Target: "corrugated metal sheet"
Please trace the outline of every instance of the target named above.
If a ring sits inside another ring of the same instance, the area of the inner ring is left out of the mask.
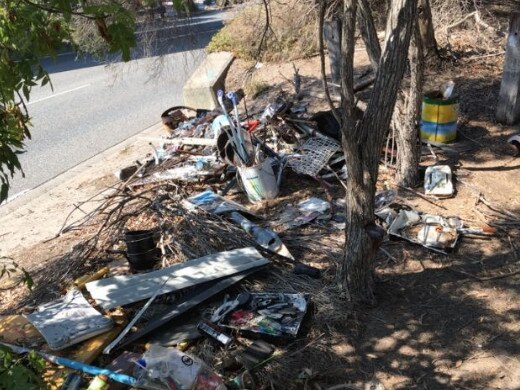
[[[152,296],[161,285],[169,278],[162,288],[161,294],[176,291],[230,275],[269,263],[254,247],[248,247],[214,254],[206,256],[159,270],[139,275],[117,276],[87,283],[86,288],[97,303],[105,309],[109,309],[146,299]]]

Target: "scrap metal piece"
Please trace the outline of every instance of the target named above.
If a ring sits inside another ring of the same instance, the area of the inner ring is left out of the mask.
[[[60,350],[110,330],[113,326],[113,321],[109,318],[104,316],[91,306],[79,290],[73,289],[68,292],[66,296],[50,303],[38,307],[37,311],[25,317],[38,329],[52,350]]]
[[[339,143],[331,138],[311,137],[301,146],[299,155],[293,157],[289,160],[289,164],[294,171],[298,173],[308,175],[313,177],[317,177],[319,172],[325,167],[332,156],[341,149]]]
[[[457,218],[446,218],[437,215],[421,214],[413,210],[401,210],[388,229],[388,234],[399,237],[433,250],[446,254],[446,250],[453,249],[456,245],[458,241],[459,235],[458,229],[462,226],[462,222]]]
[[[283,256],[294,260],[294,258],[277,234],[272,229],[263,228],[255,224],[237,212],[235,211],[230,213],[231,220],[242,227],[246,232],[252,235],[257,243],[264,248]]]
[[[161,292],[162,294],[175,291],[234,274],[263,265],[269,264],[269,260],[265,258],[253,247],[245,248],[222,252],[206,256],[159,270],[138,275],[124,276],[119,276],[91,282],[86,284],[87,289],[99,305],[106,309],[117,307],[150,298],[154,293],[159,285],[169,278]]]

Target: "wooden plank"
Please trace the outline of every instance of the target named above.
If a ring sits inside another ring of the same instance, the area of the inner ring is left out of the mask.
[[[500,91],[498,101],[496,115],[497,120],[510,125],[516,123],[520,118],[520,13],[511,13],[509,32],[506,45],[506,52]]]
[[[37,329],[24,317],[19,315],[0,316],[0,340],[7,343],[18,345],[38,345],[44,343],[44,339]]]
[[[121,332],[127,321],[125,321],[118,323],[109,331],[92,338],[65,350],[59,351],[53,351],[54,354],[87,364],[91,364],[101,353],[104,348]],[[62,386],[68,373],[75,372],[72,369],[59,367],[48,363],[43,378],[50,390],[54,390],[61,389]]]
[[[248,247],[214,254],[144,274],[127,276],[117,276],[87,283],[86,288],[99,305],[106,309],[109,309],[150,298],[156,291],[159,286],[164,285],[160,294],[176,291],[230,275],[269,263],[254,247]]]

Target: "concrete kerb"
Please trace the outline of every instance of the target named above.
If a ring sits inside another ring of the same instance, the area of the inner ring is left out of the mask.
[[[135,135],[60,174],[43,184],[19,196],[0,207],[0,256],[5,256],[52,237],[59,231],[67,216],[74,208],[74,204],[84,201],[97,193],[103,188],[118,182],[114,174],[117,170],[133,163],[136,159],[143,160],[151,150],[147,137],[158,137],[164,131],[161,123],[157,123]]]

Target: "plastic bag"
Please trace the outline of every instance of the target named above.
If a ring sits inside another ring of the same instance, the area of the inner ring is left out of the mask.
[[[189,390],[227,390],[221,378],[208,367],[202,360],[184,353],[174,348],[166,348],[156,345],[152,345],[149,349],[137,363],[138,366],[136,376],[138,379],[138,386],[148,389]]]

